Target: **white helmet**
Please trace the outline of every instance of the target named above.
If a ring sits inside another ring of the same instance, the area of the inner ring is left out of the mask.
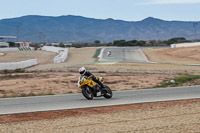
[[[79,73],[82,75],[84,75],[86,71],[86,68],[85,67],[81,67],[79,70]]]

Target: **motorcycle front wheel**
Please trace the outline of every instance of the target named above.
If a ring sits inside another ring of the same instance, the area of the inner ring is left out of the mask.
[[[104,97],[108,99],[112,97],[113,96],[112,91],[107,85],[105,88],[106,94],[105,92]]]
[[[89,100],[92,100],[94,96],[92,91],[91,88],[87,87],[83,87],[82,89],[82,93],[85,98]]]

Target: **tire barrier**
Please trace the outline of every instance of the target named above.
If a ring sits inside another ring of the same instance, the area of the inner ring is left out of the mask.
[[[54,59],[54,63],[61,63],[65,61],[67,59],[68,55],[68,49],[67,48],[63,48],[50,46],[44,46],[43,48],[42,46],[42,50],[53,52],[58,53],[58,54]]]
[[[196,42],[194,43],[187,43],[175,44],[171,44],[171,48],[183,47],[187,47],[200,46],[200,42]]]
[[[0,48],[0,51],[30,51],[35,49],[32,47],[19,47],[17,48]]]
[[[29,60],[17,62],[2,63],[0,63],[0,70],[12,70],[21,69],[36,65],[38,64],[37,61],[37,59],[31,59]]]
[[[29,51],[33,50],[29,47],[19,47],[19,49],[18,47],[19,51]]]

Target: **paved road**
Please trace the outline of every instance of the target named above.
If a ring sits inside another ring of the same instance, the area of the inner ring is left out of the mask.
[[[125,62],[148,62],[147,58],[146,57],[143,52],[142,52],[140,48],[134,47],[118,47],[116,48],[105,48],[103,51],[103,52],[102,56],[101,61],[108,61]],[[107,56],[107,52],[110,51],[111,51],[111,55],[109,56]]]
[[[93,100],[87,100],[81,95],[83,94],[60,95],[48,96],[28,97],[20,98],[10,98],[0,99],[0,115],[7,114],[24,113],[31,112],[46,111],[57,110],[76,109],[80,108],[99,107],[103,106],[120,105],[127,104],[142,103],[146,102],[167,101],[172,100],[189,99],[200,98],[200,86],[196,86],[192,87],[183,87],[171,88],[151,89],[141,90],[119,91],[115,91],[112,99],[96,98]]]

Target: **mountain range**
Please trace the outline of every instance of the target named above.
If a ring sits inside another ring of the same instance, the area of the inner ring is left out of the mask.
[[[48,16],[29,15],[17,18],[4,19],[0,20],[0,36],[16,36],[18,32],[18,41],[25,41],[38,42],[42,41],[49,42],[94,42],[95,40],[99,40],[102,42],[111,42],[115,40],[166,40],[175,37],[184,37],[188,39],[197,39],[200,32],[200,24],[194,26],[194,23],[198,23],[200,22],[184,21],[167,21],[151,17],[145,19],[141,21],[127,21],[110,19],[103,19],[85,18],[87,17],[69,15],[56,17]],[[197,31],[195,35],[195,30]]]

